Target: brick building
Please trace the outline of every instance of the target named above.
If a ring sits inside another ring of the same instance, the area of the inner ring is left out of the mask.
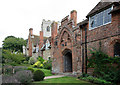
[[[96,48],[94,49],[99,49],[101,46],[102,51],[103,51],[111,57],[118,56],[120,56],[120,2],[103,2],[101,1],[90,11],[86,17],[87,17],[87,19],[79,23],[77,23],[77,11],[73,10],[70,14],[70,18],[69,15],[62,19],[61,24],[61,26],[59,26],[59,32],[57,32],[57,27],[55,21],[52,25],[52,33],[51,40],[53,61],[52,66],[53,66],[52,71],[54,73],[64,73],[69,72],[73,74],[81,74],[81,73],[86,71],[86,63],[85,61],[86,59],[89,55],[89,49]],[[88,73],[90,72],[90,69],[87,69]]]
[[[47,20],[49,21],[47,21],[43,19],[41,26],[41,30],[39,35],[37,35],[33,34],[33,28],[31,28],[29,29],[29,33],[28,37],[27,46],[25,46],[27,47],[23,46],[23,53],[27,56],[33,57],[31,56],[36,57],[41,56],[42,57],[46,60],[48,60],[51,56],[51,25],[53,21]],[[58,26],[60,25],[59,20],[57,23],[58,23],[57,27]]]

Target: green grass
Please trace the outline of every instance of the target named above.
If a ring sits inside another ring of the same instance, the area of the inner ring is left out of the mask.
[[[81,85],[94,85],[96,84],[92,84],[88,82],[80,80],[74,77],[69,77],[65,76],[67,77],[63,77],[57,78],[47,79],[43,81],[40,81],[32,82],[36,84],[41,83],[62,83],[63,84],[68,83],[73,85],[73,83],[75,83]]]
[[[29,65],[26,67],[30,68],[29,67],[34,69],[34,71],[38,70],[42,70],[45,74],[45,76],[52,76],[53,75],[50,70],[46,69],[38,68],[34,68],[33,65]]]
[[[43,71],[45,74],[45,76],[52,76],[53,75],[50,70],[38,68],[33,68],[34,70],[35,71],[39,69]]]

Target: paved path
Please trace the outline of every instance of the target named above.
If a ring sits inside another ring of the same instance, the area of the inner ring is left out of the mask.
[[[55,78],[64,77],[66,75],[56,75],[52,76],[48,76],[43,79],[48,79]]]

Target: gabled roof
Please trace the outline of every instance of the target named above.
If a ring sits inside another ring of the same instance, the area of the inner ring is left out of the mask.
[[[99,12],[107,8],[113,4],[115,2],[99,2],[87,15],[86,17],[88,18],[90,16],[94,15],[94,14]]]
[[[86,19],[83,21],[78,23],[77,25],[79,25],[79,26],[88,24],[88,19]]]
[[[35,45],[39,44],[39,36],[35,35],[31,35],[34,37],[31,38],[33,45]]]

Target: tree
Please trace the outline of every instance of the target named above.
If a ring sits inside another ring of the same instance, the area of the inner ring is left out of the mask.
[[[3,44],[3,49],[11,50],[14,51],[18,51],[22,52],[23,51],[22,47],[23,45],[26,46],[26,40],[25,40],[22,38],[17,38],[13,36],[8,36],[4,39]]]

